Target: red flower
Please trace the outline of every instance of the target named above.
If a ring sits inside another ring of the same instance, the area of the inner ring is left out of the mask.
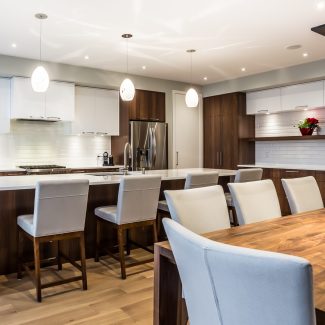
[[[312,126],[316,127],[319,122],[316,118],[308,118],[306,119],[308,124],[311,126]]]

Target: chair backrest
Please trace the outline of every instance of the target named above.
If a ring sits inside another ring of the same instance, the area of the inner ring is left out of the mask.
[[[217,243],[193,233],[172,220],[165,218],[163,222],[176,262],[179,271],[191,325],[213,324],[218,325],[232,325],[236,324],[245,325],[259,324],[268,325],[280,324],[293,325],[315,325],[315,312],[313,298],[312,267],[308,261],[302,258],[281,254],[262,251]]]
[[[251,168],[247,169],[238,169],[236,173],[234,182],[236,183],[249,182],[254,181],[258,181],[262,179],[263,171],[263,169],[259,168]]]
[[[283,187],[287,197],[289,203],[290,209],[292,214],[324,208],[324,206],[320,191],[316,181],[314,177],[310,176],[306,177],[297,178],[289,179],[281,179]]]
[[[41,181],[36,184],[33,222],[34,232],[36,237],[49,235],[60,234],[79,231],[84,231],[85,222],[89,187],[89,180],[75,180],[63,181]]]
[[[184,188],[185,189],[204,187],[216,185],[218,184],[219,173],[211,171],[212,172],[196,173],[188,173],[186,177]]]
[[[161,181],[161,176],[156,176],[147,175],[143,176],[125,176],[121,178],[118,195],[117,212],[117,223],[122,224],[156,219],[156,217]]]
[[[227,205],[223,189],[220,185],[184,190],[164,191],[170,214],[173,219],[192,231],[200,234],[220,229],[230,228],[229,214],[228,213]]]
[[[257,181],[245,183],[230,183],[228,184],[236,211],[238,221],[240,225],[252,223],[281,216],[281,211],[277,194],[272,180],[260,180],[262,181]]]

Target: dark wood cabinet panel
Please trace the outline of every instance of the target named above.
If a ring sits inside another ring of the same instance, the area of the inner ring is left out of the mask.
[[[223,95],[208,97],[204,98],[203,105],[203,121],[204,143],[204,167],[211,168],[216,168],[237,169],[237,164],[247,164],[255,162],[255,144],[241,138],[255,137],[255,116],[246,116],[246,95],[243,93],[232,93]]]
[[[14,171],[10,172],[0,172],[0,176],[19,176],[26,175],[26,171]]]

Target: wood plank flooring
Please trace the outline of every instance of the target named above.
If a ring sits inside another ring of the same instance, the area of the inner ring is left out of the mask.
[[[29,324],[55,325],[60,324],[97,324],[113,325],[135,324],[148,325],[153,323],[153,262],[133,268],[127,269],[127,280],[121,280],[119,264],[111,258],[105,257],[99,263],[95,263],[92,258],[87,261],[88,291],[82,291],[81,286],[78,282],[51,288],[44,289],[42,303],[36,303],[35,298],[35,290],[29,277],[25,275],[22,280],[16,280],[16,273],[8,276],[0,276],[0,325]],[[54,267],[46,268],[42,273],[42,281],[57,279],[60,276],[70,276],[76,271],[68,264],[64,264],[63,271],[56,273]],[[138,249],[132,251],[131,256],[138,260],[150,257],[148,253]],[[128,258],[129,262],[134,258]]]

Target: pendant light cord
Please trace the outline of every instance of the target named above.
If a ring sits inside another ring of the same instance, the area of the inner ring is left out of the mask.
[[[42,61],[42,19],[40,19],[40,45],[39,43],[40,47],[40,64]]]
[[[126,40],[127,53],[126,60],[126,70],[128,76],[128,58],[129,50],[128,41],[128,37]]]
[[[190,54],[190,78],[191,88],[193,86],[192,79],[192,51]]]

